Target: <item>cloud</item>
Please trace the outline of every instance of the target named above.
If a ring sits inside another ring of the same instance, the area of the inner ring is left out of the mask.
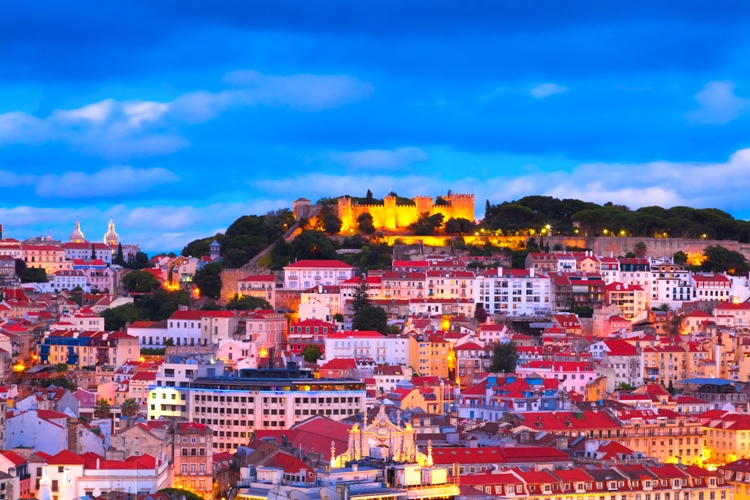
[[[22,239],[46,233],[51,227],[53,237],[65,239],[73,228],[76,217],[80,219],[83,232],[90,241],[98,241],[106,231],[108,222],[112,217],[116,224],[116,228],[124,243],[138,243],[144,251],[179,251],[189,241],[223,231],[240,216],[250,214],[264,214],[271,210],[285,207],[289,203],[280,199],[259,199],[252,202],[225,203],[177,205],[140,206],[130,207],[120,204],[104,208],[92,207],[74,207],[52,208],[25,206],[6,208],[0,207],[0,216],[8,237]]]
[[[346,166],[358,169],[389,169],[405,167],[413,163],[421,162],[427,160],[428,156],[426,152],[419,148],[408,147],[391,150],[381,150],[375,149],[359,151],[334,153],[330,155],[331,159]]]
[[[41,176],[36,184],[35,192],[39,196],[45,198],[95,198],[117,196],[146,192],[156,186],[179,181],[179,177],[172,172],[163,168],[155,168],[141,169],[128,166],[116,166],[106,168],[91,174],[83,172],[66,172],[60,175],[52,174]]]
[[[440,176],[412,175],[403,176],[375,175],[338,175],[313,173],[282,179],[253,180],[252,185],[261,192],[294,198],[301,195],[314,200],[318,197],[351,194],[370,189],[379,197],[392,188],[401,196],[432,195],[444,194],[449,190],[458,193],[475,193],[477,215],[481,217],[484,199],[488,199],[495,203],[531,195],[547,195],[563,198],[575,198],[602,203],[609,201],[625,204],[633,208],[654,205],[667,207],[679,205],[746,209],[745,193],[750,187],[750,148],[735,152],[726,162],[714,163],[682,162],[653,162],[637,164],[615,164],[597,163],[581,164],[568,171],[547,172],[536,170],[520,175],[503,175],[492,177],[461,177],[447,179]]]
[[[120,159],[169,154],[189,146],[188,142],[181,134],[182,126],[210,121],[229,109],[259,106],[287,107],[304,112],[315,112],[335,108],[370,97],[373,91],[373,84],[345,75],[266,75],[256,71],[247,70],[230,72],[223,81],[233,87],[215,92],[203,91],[189,92],[167,102],[137,100],[121,101],[107,99],[70,110],[54,110],[48,117],[38,117],[24,112],[11,112],[0,114],[0,146],[10,144],[40,144],[51,141],[65,142],[87,155],[101,156],[107,159]]]
[[[700,106],[696,109],[685,114],[688,122],[695,124],[726,124],[745,114],[750,113],[750,98],[741,98],[736,96],[734,92],[736,85],[731,81],[710,81],[693,97]]]
[[[566,87],[553,83],[545,83],[537,86],[531,90],[530,94],[534,97],[538,99],[542,99],[550,96],[564,93],[568,91],[568,87]]]

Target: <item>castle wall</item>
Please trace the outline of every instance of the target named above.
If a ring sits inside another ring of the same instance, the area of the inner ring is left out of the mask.
[[[390,196],[385,196],[383,205],[361,205],[348,198],[339,198],[336,208],[336,213],[342,222],[342,233],[357,229],[357,218],[364,213],[369,213],[373,218],[373,224],[378,229],[392,230],[405,228],[416,221],[424,213],[431,215],[439,213],[443,215],[445,220],[453,218],[465,218],[469,220],[474,220],[474,195],[452,195],[444,198],[451,204],[444,206],[435,206],[433,198],[426,196],[419,196],[414,198],[415,205],[396,205],[396,197]]]

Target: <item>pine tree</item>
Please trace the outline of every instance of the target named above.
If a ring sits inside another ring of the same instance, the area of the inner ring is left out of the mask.
[[[491,205],[489,199],[486,200],[485,211],[485,220],[489,219],[491,215]]]
[[[373,196],[372,192],[368,189],[367,191],[366,198],[366,203],[368,204],[372,204],[373,202]]]
[[[121,242],[120,244],[119,242],[117,252],[114,263],[123,267],[126,267],[126,263],[124,257],[123,251]]]
[[[91,259],[94,260],[96,259],[96,255],[95,246],[92,242],[92,250]]]
[[[368,295],[366,281],[364,277],[361,277],[357,287],[354,291],[353,295],[352,304],[353,314],[355,315],[359,313],[363,308],[369,305],[369,297]]]

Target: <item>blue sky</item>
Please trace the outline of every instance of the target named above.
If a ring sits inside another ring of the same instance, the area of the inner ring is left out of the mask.
[[[750,212],[750,64],[750,4],[743,2],[486,2],[191,2],[162,0],[158,2],[0,3],[0,220],[8,236],[26,238],[51,229],[55,237],[66,238],[77,215],[88,238],[100,240],[111,216],[125,242],[139,242],[146,251],[180,250],[187,241],[222,230],[239,216],[289,206],[295,198],[365,193],[368,188],[380,197],[391,188],[403,196],[474,191],[480,213],[487,198],[496,203],[532,193],[640,205],[719,207],[745,219]]]

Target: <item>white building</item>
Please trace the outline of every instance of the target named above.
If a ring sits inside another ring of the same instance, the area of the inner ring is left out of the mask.
[[[332,317],[331,308],[316,298],[312,298],[311,300],[300,304],[298,313],[300,321],[311,320],[319,320],[327,322],[332,322]]]
[[[87,260],[92,259],[92,249],[95,254],[94,259],[98,259],[107,264],[112,264],[112,253],[110,248],[106,245],[102,243],[77,242],[71,242],[69,243],[64,243],[60,246],[65,250],[65,258],[72,261],[76,259]]]
[[[329,335],[325,340],[325,358],[328,362],[333,359],[370,359],[379,364],[387,363],[391,365],[409,366],[410,348],[409,338],[405,335],[390,337],[386,337],[377,332],[371,331],[345,331]]]
[[[171,462],[165,457],[156,458],[147,454],[126,461],[116,460],[107,460],[103,457],[94,458],[91,454],[79,456],[69,452],[62,452],[48,459],[44,472],[53,487],[57,486],[61,498],[65,495],[64,491],[69,490],[68,497],[74,498],[87,496],[91,497],[117,491],[145,493],[155,493],[159,490],[171,486]],[[37,497],[43,498],[42,494]]]
[[[365,383],[359,380],[337,379],[314,379],[309,371],[291,369],[287,370],[278,369],[273,371],[255,370],[242,371],[238,377],[200,377],[191,382],[189,388],[154,387],[149,395],[148,418],[152,420],[164,416],[177,416],[195,423],[210,425],[216,433],[213,440],[214,451],[236,450],[240,446],[246,445],[253,430],[284,430],[315,415],[323,415],[337,421],[365,411],[366,396]],[[180,406],[181,414],[175,415],[172,406]],[[283,388],[279,387],[279,377],[284,379]]]
[[[726,275],[717,273],[702,273],[700,274],[692,274],[690,277],[690,283],[694,288],[694,300],[699,301],[725,301],[729,299],[732,293],[732,281]]]
[[[591,362],[583,361],[530,361],[524,365],[517,367],[516,374],[520,377],[525,378],[535,373],[546,379],[554,379],[559,381],[566,391],[574,391],[580,394],[584,393],[587,384],[594,380],[598,376]]]
[[[325,286],[338,286],[343,282],[354,276],[354,268],[347,264],[338,260],[302,260],[284,267],[284,288],[290,289],[305,290],[322,285]]]
[[[87,292],[90,291],[86,274],[80,270],[61,270],[53,273],[52,279],[49,283],[49,287],[53,290],[60,291],[64,289],[72,290],[78,287]]]
[[[506,270],[498,267],[479,274],[474,282],[475,294],[478,303],[482,303],[486,311],[491,314],[512,315],[538,315],[552,312],[551,286],[549,276],[536,274],[534,269],[524,270]]]
[[[20,412],[6,419],[5,426],[5,438],[4,449],[11,449],[19,447],[32,448],[53,455],[67,449],[68,444],[67,415],[50,410],[29,410]]]

